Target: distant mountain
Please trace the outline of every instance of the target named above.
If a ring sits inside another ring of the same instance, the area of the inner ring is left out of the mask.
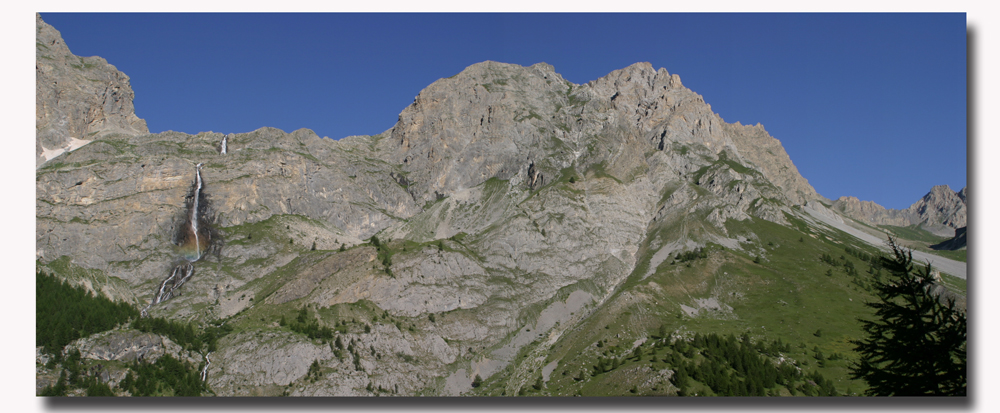
[[[515,395],[782,395],[855,393],[864,387],[844,374],[843,337],[857,337],[871,292],[869,266],[876,248],[840,229],[844,221],[802,177],[779,142],[762,127],[726,123],[676,75],[640,62],[583,85],[569,82],[544,62],[527,67],[486,61],[429,85],[404,109],[393,127],[378,135],[322,139],[306,128],[289,133],[269,127],[246,133],[149,133],[132,112],[128,78],[102,62],[103,74],[120,82],[98,81],[64,49],[56,84],[38,92],[39,117],[38,146],[62,149],[70,137],[90,137],[88,145],[46,157],[36,172],[36,250],[39,269],[99,294],[130,304],[151,317],[73,341],[64,351],[80,350],[82,363],[118,396],[158,387],[135,384],[136,359],[149,364],[166,354],[197,369],[205,390],[185,385],[197,394],[234,396]],[[748,356],[783,368],[788,384],[757,385],[737,378],[746,367],[711,365],[726,381],[700,376],[684,382],[682,366],[710,368],[705,336],[738,335]],[[58,381],[59,370],[38,350],[38,392]],[[926,217],[958,216],[938,204],[943,192],[914,209]],[[62,44],[56,32],[39,19],[39,50]],[[816,370],[815,347],[830,355],[832,369]],[[51,59],[39,51],[39,68]]]
[[[966,188],[956,192],[946,185],[939,185],[933,187],[928,194],[905,210],[887,209],[871,201],[861,201],[854,197],[841,197],[833,203],[833,208],[849,217],[874,225],[887,225],[900,226],[921,225],[929,231],[938,235],[951,237],[955,235],[955,229],[967,226]]]

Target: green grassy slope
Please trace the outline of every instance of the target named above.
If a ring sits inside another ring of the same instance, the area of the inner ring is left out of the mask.
[[[606,396],[613,395],[732,395],[740,393],[693,379],[683,383],[683,391],[669,377],[688,362],[698,367],[710,359],[699,350],[687,357],[672,347],[679,341],[690,342],[695,335],[746,336],[753,348],[780,341],[788,347],[779,351],[750,353],[767,358],[769,365],[792,367],[801,374],[759,391],[765,395],[817,395],[832,385],[837,394],[859,394],[866,388],[863,382],[849,380],[848,367],[856,358],[849,340],[862,336],[857,319],[871,317],[872,311],[863,304],[876,298],[866,289],[870,265],[858,252],[870,254],[876,251],[845,234],[829,236],[809,228],[804,222],[792,219],[794,229],[762,220],[730,221],[728,230],[732,236],[743,235],[752,240],[741,245],[746,250],[765,252],[759,259],[754,255],[712,244],[703,249],[705,257],[675,263],[676,253],[659,265],[651,276],[644,278],[646,268],[637,268],[625,285],[573,330],[560,337],[542,364],[557,363],[546,382],[520,384],[517,394]],[[506,391],[504,375],[496,375],[485,381],[477,393],[497,395]],[[594,373],[601,360],[609,366],[615,359],[621,364],[611,371]],[[727,368],[732,380],[746,384],[748,378],[741,378],[733,366]],[[637,344],[644,356],[637,358],[633,356]],[[824,254],[832,258],[830,264],[820,259]],[[530,372],[541,380],[542,371]]]

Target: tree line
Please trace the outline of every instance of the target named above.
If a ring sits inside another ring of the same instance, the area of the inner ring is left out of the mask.
[[[303,334],[312,339],[320,339],[324,344],[333,339],[333,329],[326,326],[320,326],[318,321],[314,317],[310,317],[307,307],[303,306],[299,311],[295,319],[289,322],[283,314],[278,324],[283,327],[287,327],[294,332]],[[370,327],[366,326],[370,333]]]
[[[186,350],[198,352],[211,352],[216,350],[218,340],[232,331],[231,327],[224,324],[220,326],[208,325],[200,329],[196,328],[194,323],[190,322],[185,323],[156,317],[147,317],[143,318],[137,318],[131,322],[131,327],[137,330],[166,336]]]
[[[628,355],[599,357],[589,371],[582,371],[574,380],[582,382],[587,374],[594,377],[617,369],[630,362],[640,362],[647,359],[651,362],[663,362],[675,370],[670,381],[677,388],[680,396],[690,395],[697,391],[697,382],[709,388],[715,396],[778,396],[779,386],[787,388],[789,393],[816,396],[836,396],[840,394],[831,382],[817,371],[805,373],[797,366],[788,362],[773,360],[783,353],[791,352],[791,346],[779,340],[752,342],[747,333],[740,336],[696,333],[691,340],[666,338],[661,328],[660,337],[648,345],[636,346]]]
[[[50,369],[59,368],[59,377],[56,382],[41,391],[41,396],[63,396],[73,389],[83,389],[86,396],[115,396],[115,390],[97,378],[104,367],[100,364],[83,360],[78,348],[63,352],[66,346],[75,340],[126,325],[134,329],[168,337],[185,349],[197,352],[215,351],[219,339],[231,331],[231,327],[210,325],[200,328],[194,324],[152,317],[142,318],[139,311],[127,303],[113,301],[101,295],[95,295],[81,287],[73,285],[39,269],[36,273],[36,344],[50,357],[46,367]],[[135,396],[164,394],[170,388],[174,395],[197,396],[207,389],[200,380],[198,367],[181,362],[166,353],[154,363],[135,362],[128,366],[130,370],[119,386],[120,390],[126,390]]]
[[[36,346],[43,346],[43,352],[59,357],[64,347],[74,340],[111,329],[126,323],[131,319],[138,317],[139,313],[134,307],[122,302],[114,302],[101,295],[96,296],[81,287],[76,287],[39,269],[36,274]]]

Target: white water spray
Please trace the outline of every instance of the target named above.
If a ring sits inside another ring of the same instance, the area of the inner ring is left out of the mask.
[[[172,269],[170,276],[163,280],[157,290],[157,293],[154,298],[146,307],[141,310],[141,317],[146,318],[148,315],[147,310],[153,305],[161,302],[169,298],[173,288],[168,289],[167,285],[174,279],[175,279],[181,267],[179,266]]]
[[[186,267],[185,275],[172,287],[171,292],[175,289],[180,288],[193,274],[194,266],[189,264]]]
[[[165,301],[173,296],[173,291],[181,287],[193,274],[194,268],[192,264],[188,263],[175,266],[169,277],[162,281],[153,300],[143,311],[143,317],[148,308],[155,304]]]
[[[172,290],[172,286],[169,291],[167,289],[168,283],[175,279],[178,273],[179,273],[180,267],[175,267],[171,273],[171,275],[162,282],[159,288],[156,296],[151,304],[157,304],[165,300],[168,296]]]
[[[205,353],[204,359],[205,357],[206,364],[202,370],[201,375],[201,380],[206,382],[207,378],[207,371],[209,367],[211,364],[211,362],[208,356],[212,353],[210,352],[206,354]]]
[[[220,148],[220,154],[224,155],[227,154],[227,143],[228,135],[223,137]]]
[[[202,181],[200,173],[200,169],[203,163],[199,163],[196,167],[196,191],[195,189],[193,204],[191,208],[191,217],[190,215],[191,228],[195,238],[195,253],[194,258],[188,260],[193,262],[198,260],[201,256],[200,245],[198,235],[198,211],[199,199],[201,195]]]
[[[203,184],[200,170],[203,164],[199,162],[196,166],[196,180],[190,206],[190,215],[186,218],[190,221],[189,228],[194,237],[194,254],[190,256],[186,254],[181,255],[187,261],[182,261],[174,266],[169,276],[160,283],[152,300],[141,312],[142,317],[148,317],[148,309],[173,297],[173,291],[181,287],[194,275],[194,263],[202,256],[202,252],[199,231],[199,209]]]

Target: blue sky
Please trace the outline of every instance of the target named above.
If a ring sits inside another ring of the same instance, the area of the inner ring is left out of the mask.
[[[378,133],[392,127],[398,115],[426,85],[480,61],[490,60],[527,65],[545,61],[573,83],[584,83],[631,64],[646,61],[680,75],[685,85],[702,96],[727,122],[760,123],[783,144],[796,166],[821,195],[834,199],[848,194],[893,208],[907,208],[935,185],[946,184],[957,190],[966,185],[966,16],[962,14],[211,14],[42,14],[44,20],[59,30],[76,55],[103,57],[131,77],[137,115],[146,120],[152,132],[164,131],[240,133],[268,125],[288,131],[306,127],[331,138]]]

